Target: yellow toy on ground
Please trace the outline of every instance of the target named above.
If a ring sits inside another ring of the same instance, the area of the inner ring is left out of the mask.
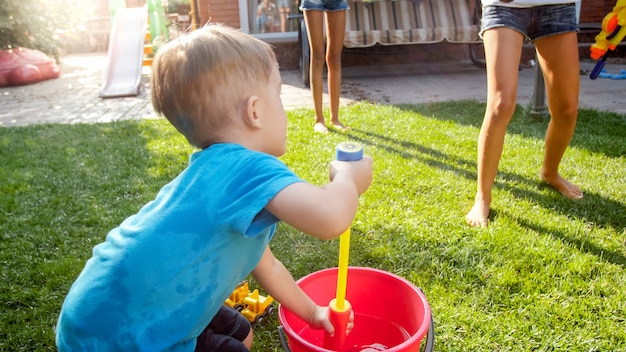
[[[267,316],[273,313],[274,307],[272,304],[274,300],[271,296],[266,296],[260,295],[258,289],[256,289],[244,299],[244,308],[241,312],[242,315],[252,323],[259,323]]]
[[[595,38],[595,42],[591,47],[591,58],[598,60],[598,61],[590,76],[591,79],[596,79],[604,67],[605,61],[609,54],[609,52],[615,50],[618,44],[623,40],[626,35],[626,0],[617,0],[616,4],[612,11],[604,17],[602,24],[602,30]]]
[[[244,307],[244,302],[245,298],[249,295],[250,291],[249,290],[249,285],[247,281],[242,281],[232,292],[230,296],[225,300],[224,304],[239,311],[242,311]]]
[[[260,295],[258,288],[251,292],[250,293],[248,281],[242,281],[232,292],[230,296],[224,301],[224,304],[239,311],[244,317],[252,323],[259,323],[267,316],[273,313],[274,309],[272,304],[274,300],[271,296],[266,296]]]

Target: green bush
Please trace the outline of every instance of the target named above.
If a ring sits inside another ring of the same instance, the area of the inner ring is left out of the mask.
[[[191,1],[187,0],[170,0],[167,5],[167,9],[166,9],[168,13],[177,13],[178,11],[178,5],[189,5]]]
[[[24,47],[39,50],[58,60],[59,54],[60,42],[55,34],[59,30],[75,31],[81,28],[83,19],[87,17],[91,9],[90,5],[84,3],[79,0],[5,0],[0,2],[0,49],[9,49],[19,47]]]

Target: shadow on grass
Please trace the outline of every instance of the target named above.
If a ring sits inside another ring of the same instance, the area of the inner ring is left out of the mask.
[[[432,167],[460,174],[469,179],[475,179],[477,174],[473,171],[469,171],[465,168],[476,168],[475,162],[456,157],[451,156],[434,149],[423,146],[412,142],[398,140],[387,136],[356,128],[341,133],[349,137],[354,141],[398,155],[406,159],[411,159],[418,160]],[[445,160],[448,162],[440,162],[439,159]]]
[[[583,219],[603,227],[609,227],[620,233],[626,226],[626,217],[620,217],[619,214],[626,214],[626,206],[618,201],[595,194],[587,192],[582,200],[574,201],[564,197],[554,190],[554,198],[520,188],[510,186],[510,184],[525,184],[537,189],[545,188],[550,186],[537,179],[531,179],[516,174],[500,171],[499,174],[503,181],[494,183],[494,187],[505,190],[521,199],[527,199],[547,209],[552,209],[564,215]],[[457,174],[471,181],[476,181],[476,162],[449,155],[440,151],[411,142],[392,138],[387,136],[360,129],[355,128],[342,133],[356,142],[399,155],[403,158],[417,160],[431,167]],[[583,246],[586,250],[616,264],[622,265],[626,264],[626,258],[618,253],[612,253],[607,256],[607,251],[594,245],[588,241],[583,242],[560,233],[554,235],[576,247]],[[594,210],[603,209],[610,209],[615,216],[608,216],[603,212]],[[525,227],[532,227],[528,223]],[[493,209],[490,218],[493,218]],[[541,227],[535,225],[540,231]],[[549,229],[544,231],[550,233]]]
[[[163,184],[179,171],[189,156],[171,143],[172,139],[151,123],[137,122],[118,123],[86,125],[44,125],[2,129],[0,133],[0,164],[8,166],[0,171],[0,262],[11,264],[3,272],[0,287],[0,298],[8,302],[0,307],[2,339],[0,350],[24,350],[55,351],[54,328],[65,295],[90,256],[94,245],[103,241],[108,231],[152,198]]]
[[[610,157],[623,157],[626,153],[626,144],[624,140],[626,136],[626,115],[603,111],[580,109],[576,129],[570,147],[582,148],[595,153],[600,153]],[[394,105],[399,109],[420,114],[426,117],[446,121],[453,121],[458,124],[480,128],[484,116],[485,104],[480,102],[465,100],[433,104],[411,105]],[[530,115],[523,106],[518,105],[514,115],[507,129],[507,133],[544,140],[549,119]],[[443,115],[441,111],[447,111]]]
[[[569,243],[572,247],[577,249],[581,252],[591,254],[607,262],[626,268],[626,257],[622,252],[606,249],[598,246],[589,241],[573,237],[561,231],[552,230],[541,226],[536,223],[532,223],[518,218],[516,220],[521,226],[538,233],[548,235],[562,242]]]

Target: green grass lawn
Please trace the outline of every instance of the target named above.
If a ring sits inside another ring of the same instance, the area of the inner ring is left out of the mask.
[[[585,198],[577,202],[565,198],[539,180],[546,120],[528,116],[520,107],[511,123],[493,195],[491,227],[484,229],[469,228],[463,218],[473,203],[476,173],[476,142],[484,110],[483,103],[466,101],[423,105],[384,106],[362,103],[341,109],[342,120],[353,127],[350,131],[325,135],[312,133],[312,110],[289,111],[288,152],[281,159],[302,177],[315,185],[325,182],[337,142],[358,141],[375,161],[374,183],[361,199],[361,205],[353,226],[350,265],[378,268],[402,276],[423,289],[432,308],[436,329],[436,351],[626,351],[626,116],[582,109],[574,138],[562,164],[562,175],[584,188]],[[47,125],[0,129],[0,305],[0,351],[54,351],[54,327],[64,297],[97,243],[103,241],[108,231],[155,196],[156,192],[186,166],[192,147],[163,119],[88,125]],[[312,272],[337,265],[338,241],[315,240],[281,223],[270,246],[297,279]],[[255,351],[282,351],[278,336],[276,314],[255,327]],[[389,301],[390,309],[403,310]]]

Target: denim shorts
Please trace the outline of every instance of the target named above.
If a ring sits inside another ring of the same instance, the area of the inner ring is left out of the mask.
[[[540,38],[553,35],[570,32],[578,32],[578,27],[575,3],[570,4],[556,5],[548,5],[525,8],[515,8],[500,6],[489,6],[483,7],[480,35],[481,39],[486,30],[499,27],[505,27],[518,31],[531,41]]]
[[[277,5],[279,8],[290,7],[290,0],[278,0]]]
[[[331,11],[340,11],[349,9],[348,0],[304,0],[301,2],[300,9],[302,11],[308,10]]]

